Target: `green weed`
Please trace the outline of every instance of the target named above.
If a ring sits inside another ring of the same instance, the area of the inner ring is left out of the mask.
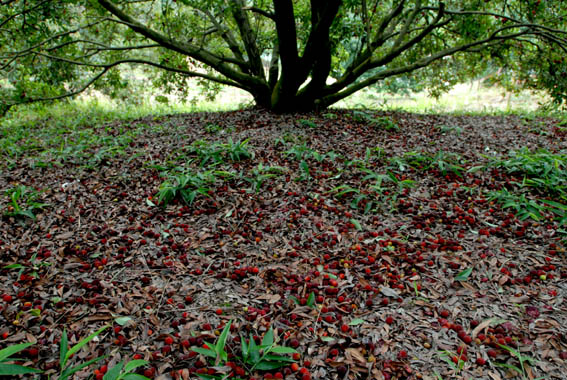
[[[506,363],[494,363],[494,365],[503,368],[510,369],[516,372],[521,375],[522,379],[527,380],[527,379],[540,380],[545,379],[545,377],[534,378],[528,375],[525,364],[528,363],[533,365],[537,362],[534,358],[524,355],[517,350],[511,347],[504,345],[499,345],[499,346],[509,352],[511,356],[515,357],[519,362],[519,367],[515,365]]]
[[[190,206],[199,194],[208,197],[211,190],[211,186],[215,181],[217,176],[214,171],[209,170],[205,172],[187,172],[175,175],[170,175],[168,179],[160,185],[160,189],[156,195],[158,199],[158,203],[164,206],[168,205],[175,199],[179,199]]]
[[[18,185],[6,191],[5,193],[10,199],[9,205],[4,208],[8,209],[3,214],[8,217],[27,217],[36,220],[35,212],[49,206],[49,204],[37,202],[40,194],[33,188],[23,185]]]
[[[15,376],[24,374],[41,373],[42,371],[32,368],[12,363],[11,362],[19,360],[16,358],[12,358],[12,355],[22,351],[27,348],[33,345],[35,343],[23,343],[21,344],[12,345],[0,350],[0,376]]]
[[[264,182],[269,179],[277,177],[281,175],[286,172],[286,168],[278,166],[265,166],[260,162],[256,167],[251,170],[251,177],[245,177],[244,179],[250,183],[253,191],[259,192]]]

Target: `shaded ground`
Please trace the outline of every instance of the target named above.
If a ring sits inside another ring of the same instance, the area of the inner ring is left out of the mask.
[[[109,366],[136,354],[152,363],[139,373],[190,378],[202,367],[213,368],[189,348],[215,341],[224,324],[233,319],[227,352],[239,356],[238,335],[262,337],[271,325],[279,337],[279,344],[299,350],[301,372],[279,369],[288,378],[351,379],[502,379],[522,377],[498,364],[521,365],[507,347],[537,361],[525,364],[525,378],[564,379],[567,358],[567,273],[565,249],[554,213],[544,211],[538,220],[519,220],[510,209],[489,198],[488,192],[505,189],[517,192],[522,178],[497,168],[466,171],[488,162],[487,156],[507,156],[511,150],[544,148],[551,152],[566,152],[565,127],[553,120],[500,117],[434,116],[395,113],[388,114],[334,110],[324,114],[273,115],[255,109],[236,112],[182,115],[99,126],[3,129],[1,193],[22,184],[40,190],[36,200],[50,205],[36,212],[37,220],[19,216],[3,217],[0,226],[0,266],[18,264],[23,267],[1,270],[0,347],[25,341],[38,341],[25,355],[28,364],[56,374],[58,342],[65,327],[74,343],[104,324],[114,325],[76,357],[77,362],[106,353]],[[157,193],[165,177],[206,171],[213,179],[189,206],[177,201],[160,208]],[[240,148],[251,151],[255,157],[234,156],[234,144],[215,156],[205,154],[212,143],[227,143],[230,137],[234,142],[250,140]],[[235,372],[234,367],[244,367],[235,357],[228,357],[236,366],[217,365],[216,374]],[[558,199],[551,193],[524,192],[529,199]],[[133,318],[122,328],[113,321],[121,315]],[[241,378],[259,378],[276,370],[248,373]],[[14,211],[3,196],[4,213]],[[94,366],[80,376],[93,375]]]

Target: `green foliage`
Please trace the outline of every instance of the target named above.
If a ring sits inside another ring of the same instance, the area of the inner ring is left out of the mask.
[[[248,143],[249,139],[242,141],[234,141],[230,137],[227,143],[213,143],[203,140],[194,141],[186,150],[187,155],[196,155],[201,167],[213,164],[220,164],[225,162],[225,160],[230,160],[234,162],[243,161],[241,160],[253,158],[254,154],[248,148]]]
[[[265,334],[260,345],[256,344],[251,333],[250,339],[247,343],[245,337],[241,337],[241,356],[237,358],[248,370],[252,374],[255,370],[268,371],[282,367],[294,362],[294,360],[283,355],[296,353],[297,351],[291,348],[276,345],[273,328],[270,328]],[[201,347],[192,347],[191,350],[204,356],[215,366],[227,364],[228,354],[225,348],[230,329],[232,323],[232,319],[225,326],[215,344],[205,342],[207,348]],[[207,379],[214,378],[207,375],[198,375],[199,377]]]
[[[111,326],[104,326],[87,337],[80,340],[77,344],[70,348],[69,349],[66,330],[64,330],[60,341],[59,355],[60,359],[59,361],[60,371],[59,380],[67,380],[74,374],[84,368],[105,358],[105,356],[97,357],[75,366],[68,364],[70,358],[88,343]]]
[[[226,341],[229,333],[232,322],[232,319],[226,325],[220,335],[216,343],[217,344],[205,343],[208,348],[197,347],[193,347],[191,350],[205,356],[213,359],[215,366],[221,364],[219,363],[225,364],[228,359],[228,354],[225,350]]]
[[[310,308],[314,308],[315,306],[315,294],[312,292],[311,292],[305,302],[305,306],[307,306]],[[298,300],[297,297],[293,296],[290,296],[290,299],[297,305],[302,306],[302,301]]]
[[[17,277],[19,278],[25,271],[29,272],[29,276],[37,279],[39,276],[38,272],[41,267],[49,266],[50,263],[37,260],[37,253],[34,253],[31,257],[28,263],[22,264],[18,263],[7,265],[2,268],[7,269],[17,269],[18,271]]]
[[[520,375],[523,380],[531,379],[538,380],[542,380],[546,378],[544,377],[533,378],[530,372],[529,376],[526,368],[525,363],[532,365],[536,364],[536,360],[528,356],[523,354],[517,350],[511,347],[504,345],[497,344],[498,346],[507,351],[515,358],[519,361],[520,366],[519,367],[515,365],[506,363],[494,363],[495,366],[512,370],[516,372]]]
[[[256,344],[251,333],[247,344],[245,337],[241,337],[241,341],[242,363],[248,368],[250,373],[254,372],[254,370],[269,371],[283,367],[295,362],[293,359],[280,355],[298,353],[295,349],[283,346],[277,346],[275,343],[273,327],[271,327],[265,334],[259,346]]]
[[[532,219],[538,221],[543,220],[548,212],[554,216],[559,226],[567,227],[567,155],[560,153],[554,153],[544,150],[538,150],[533,152],[526,148],[511,152],[508,157],[490,158],[488,164],[470,169],[471,171],[491,169],[502,170],[518,179],[510,182],[512,190],[506,188],[488,193],[489,198],[496,201],[505,209],[509,208],[513,209],[520,220]],[[565,229],[557,229],[560,234],[567,236]],[[555,200],[550,199],[552,196]]]
[[[281,175],[286,172],[286,168],[278,166],[265,166],[260,162],[256,167],[252,169],[250,173],[252,177],[245,177],[244,179],[250,183],[252,190],[258,193],[266,180],[277,177]]]
[[[464,170],[463,165],[465,162],[458,154],[450,152],[439,151],[434,154],[426,153],[422,153],[413,151],[405,153],[402,157],[391,157],[389,160],[389,169],[395,172],[404,172],[410,167],[417,170],[423,170],[427,171],[432,169],[437,170],[444,176],[451,173],[461,177]]]
[[[24,374],[41,373],[42,371],[36,369],[15,364],[9,362],[19,360],[11,356],[25,349],[34,343],[23,343],[21,344],[12,345],[0,350],[0,376],[14,376]]]
[[[372,116],[369,112],[365,111],[356,110],[352,112],[352,117],[354,121],[367,123],[371,126],[376,129],[388,131],[398,131],[400,130],[399,126],[388,117],[376,117]]]
[[[544,149],[540,149],[533,152],[526,148],[520,150],[510,152],[509,157],[492,158],[486,166],[488,168],[497,168],[515,176],[521,177],[522,182],[518,184],[522,187],[532,188],[541,194],[549,194],[557,196],[563,201],[567,201],[567,154],[557,153],[559,154],[552,153]]]
[[[103,380],[150,380],[146,376],[140,375],[133,372],[136,368],[138,368],[146,365],[150,362],[143,360],[132,360],[125,364],[123,360],[108,370],[106,374],[103,376]]]
[[[169,204],[175,199],[179,199],[190,206],[193,203],[198,195],[209,196],[208,193],[212,190],[211,186],[215,181],[217,177],[217,172],[210,170],[203,172],[195,172],[187,171],[183,173],[169,175],[169,178],[160,185],[160,189],[156,195],[158,199],[158,203],[165,206]]]
[[[502,0],[470,2],[453,2],[383,1],[377,7],[360,1],[294,2],[292,28],[276,28],[275,20],[282,20],[281,9],[261,0],[234,2],[228,8],[225,1],[187,1],[135,2],[77,0],[58,2],[17,1],[0,9],[0,116],[16,105],[75,96],[90,87],[117,99],[138,98],[143,85],[134,86],[136,75],[128,75],[125,67],[147,76],[160,91],[151,98],[164,108],[173,96],[185,100],[189,89],[197,87],[207,99],[213,98],[225,84],[249,91],[259,105],[281,111],[309,110],[326,107],[361,89],[374,85],[391,94],[428,89],[434,97],[469,78],[488,77],[487,82],[501,84],[512,90],[523,87],[546,90],[558,105],[567,100],[567,62],[564,55],[566,20],[561,1],[543,1]],[[282,64],[271,68],[278,74],[266,79],[264,64],[265,58]],[[395,129],[395,124],[387,120],[376,120],[377,129]],[[273,53],[278,42],[284,46],[297,46]],[[311,18],[311,14],[319,14],[323,19]]]
[[[35,201],[39,198],[39,193],[33,188],[23,185],[18,185],[6,191],[5,194],[9,197],[10,201],[9,205],[4,207],[8,209],[4,213],[5,216],[22,217],[26,217],[36,220],[35,212],[49,206],[48,204]]]

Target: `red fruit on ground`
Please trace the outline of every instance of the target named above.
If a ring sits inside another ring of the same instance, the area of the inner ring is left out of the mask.
[[[385,321],[386,323],[390,325],[394,323],[394,318],[392,316],[388,316]]]
[[[290,346],[295,349],[295,348],[299,347],[300,344],[298,340],[296,339],[292,339],[290,342]]]
[[[222,315],[223,313],[222,308],[221,310],[220,308],[216,310],[216,314],[218,315]]]
[[[441,310],[439,314],[440,316],[444,318],[448,318],[450,314],[451,313],[447,310]]]
[[[12,300],[12,296],[7,294],[6,294],[2,296],[3,301],[6,302],[11,302]]]
[[[484,358],[480,357],[476,359],[476,364],[479,365],[484,365],[486,364],[486,360]]]
[[[398,353],[398,357],[401,359],[403,359],[407,358],[407,352],[404,350],[403,350]]]
[[[169,336],[164,339],[165,344],[169,345],[173,344],[173,338]]]
[[[487,351],[488,356],[493,357],[491,358],[496,358],[498,355],[497,351],[492,349],[491,349]]]
[[[345,333],[349,331],[349,326],[347,325],[342,325],[341,327],[341,331]]]
[[[290,367],[293,372],[294,372],[298,371],[299,367],[300,366],[296,363],[292,363]]]

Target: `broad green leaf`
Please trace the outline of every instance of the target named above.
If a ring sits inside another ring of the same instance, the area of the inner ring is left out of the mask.
[[[312,292],[311,292],[308,297],[306,305],[310,307],[313,307],[315,303],[315,294]]]
[[[222,360],[226,361],[227,357],[227,354],[224,349],[228,335],[230,331],[231,323],[232,325],[232,320],[230,320],[224,328],[219,337],[216,344],[215,349],[215,350],[217,354]]]
[[[124,365],[124,361],[121,361],[110,369],[107,372],[103,377],[103,380],[118,380],[121,373]]]
[[[273,329],[271,326],[270,328],[265,334],[262,340],[261,345],[261,346],[266,347],[273,345],[274,341],[274,336]]]
[[[252,361],[252,363],[256,363],[259,361],[260,357],[259,349],[254,340],[252,334],[250,334],[249,348],[250,354],[250,358]]]
[[[128,373],[137,368],[145,365],[149,364],[149,362],[145,360],[131,360],[126,364],[124,368],[124,372]]]
[[[282,362],[291,363],[295,362],[295,360],[289,357],[267,354],[264,356],[264,360],[278,362]]]
[[[80,341],[65,354],[64,365],[72,355],[77,352],[84,346],[93,339],[100,334],[105,330],[109,328],[111,326],[106,325],[101,328],[90,335],[86,338],[85,338]]]
[[[337,339],[330,337],[326,336],[322,336],[324,337],[321,337],[321,340],[325,342],[332,342],[336,340]]]
[[[366,322],[365,320],[357,318],[358,319],[354,319],[352,320],[347,324],[350,326],[354,326],[359,325]]]
[[[118,317],[114,320],[118,325],[123,326],[127,324],[128,322],[132,320],[132,318],[128,316],[121,316],[123,317]]]
[[[244,336],[241,336],[240,343],[241,341],[241,348],[244,361],[246,361],[249,355],[249,349],[248,345]]]
[[[456,281],[467,281],[472,272],[472,267],[470,267],[460,272],[455,278]]]
[[[121,380],[150,380],[148,377],[138,374],[133,373],[129,373],[124,375]]]
[[[358,223],[358,221],[354,219],[350,219],[350,221],[355,227],[358,231],[361,231],[362,230],[362,226],[361,225],[359,221]]]
[[[298,351],[290,347],[276,346],[270,350],[271,353],[282,354],[290,354],[297,353]]]
[[[23,374],[39,373],[43,372],[42,371],[32,368],[19,365],[13,364],[0,363],[0,376],[11,376]]]
[[[192,348],[191,349],[191,350],[200,354],[216,359],[217,355],[213,350],[212,350],[196,347]]]
[[[254,369],[267,371],[280,368],[289,364],[284,362],[278,362],[262,361],[256,365]]]
[[[90,365],[106,358],[106,356],[102,356],[90,360],[84,363],[82,363],[74,367],[67,367],[62,373],[58,380],[62,380],[66,379],[70,376],[86,367]]]
[[[23,343],[19,344],[13,345],[0,350],[0,362],[4,361],[12,355],[21,351],[34,344],[32,343]]]
[[[20,264],[9,264],[11,265],[7,265],[2,268],[4,269],[18,269],[25,268],[25,266]]]
[[[66,331],[64,328],[60,342],[60,350],[59,354],[60,358],[60,369],[63,370],[66,364],[67,359],[68,345],[68,339]]]

